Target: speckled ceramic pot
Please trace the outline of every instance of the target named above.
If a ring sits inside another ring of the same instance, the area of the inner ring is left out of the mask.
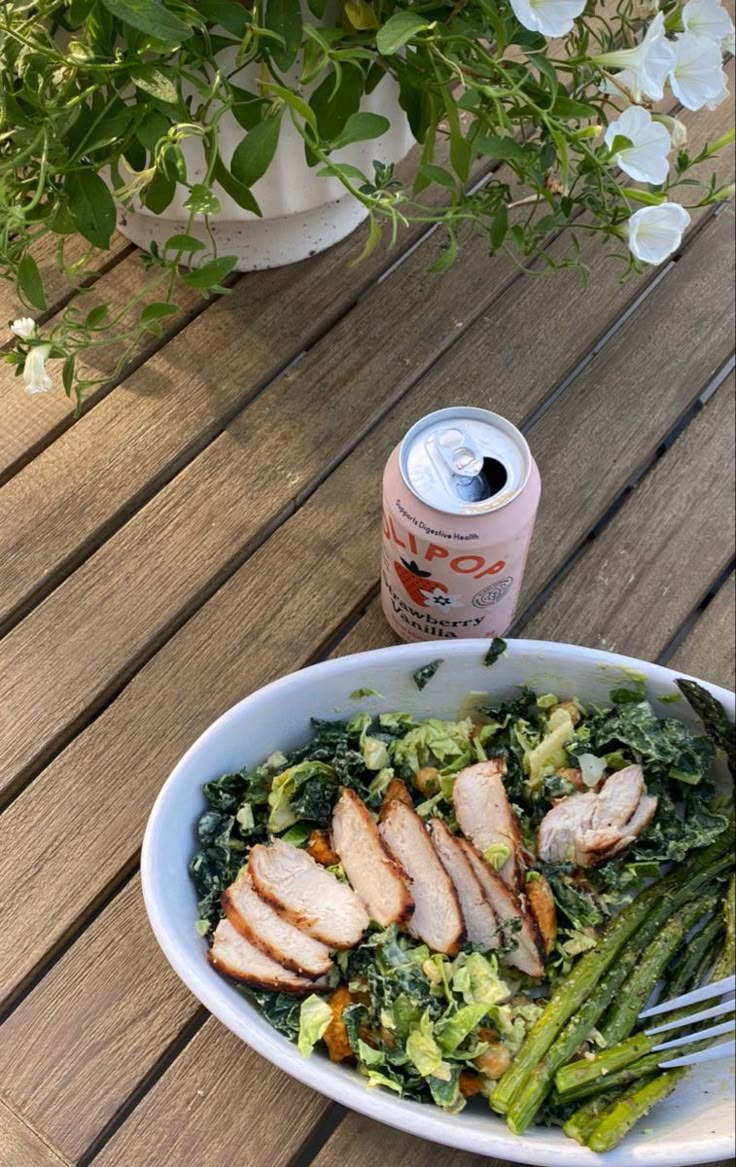
[[[209,220],[220,255],[238,255],[237,270],[245,271],[292,264],[334,245],[352,232],[367,215],[365,208],[348,193],[337,179],[318,176],[319,167],[309,168],[305,161],[303,141],[288,116],[283,116],[277,152],[268,171],[251,189],[262,211],[261,219],[238,205],[217,183],[215,188],[222,212]],[[385,163],[398,162],[415,142],[398,101],[398,86],[389,75],[361,103],[361,110],[383,115],[390,121],[390,129],[379,139],[354,144],[332,154],[333,160],[348,163],[371,175],[373,159]],[[120,211],[119,228],[126,237],[147,250],[153,241],[162,246],[170,236],[187,228],[188,214],[183,205],[189,192],[180,183],[169,206],[158,216],[142,207]],[[245,132],[228,112],[220,119],[220,153],[226,165]],[[181,143],[190,183],[201,181],[206,166],[200,140],[190,137]],[[252,63],[231,79],[245,90],[257,91],[259,66]],[[195,224],[191,233],[212,249],[203,221]],[[232,49],[219,54],[226,73],[235,65]]]

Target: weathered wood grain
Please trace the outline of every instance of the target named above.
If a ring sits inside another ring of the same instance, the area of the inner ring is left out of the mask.
[[[79,427],[75,427],[0,492],[0,626],[39,599],[181,463],[255,393],[260,381],[276,373],[289,357],[312,343],[320,329],[320,302],[312,285],[313,268],[309,263],[284,273],[257,273],[240,281],[226,303],[211,305],[206,314],[128,380],[124,397],[115,393]],[[307,452],[301,426],[318,397],[332,401],[351,385],[354,405],[364,401],[364,412],[374,415],[442,355],[518,273],[505,254],[489,260],[482,245],[467,248],[461,261],[440,280],[425,271],[443,244],[437,236],[421,247],[381,287],[372,287],[354,309],[276,387],[262,407],[276,417],[281,407],[294,422],[278,436],[300,437],[300,457]],[[329,309],[334,313],[336,300],[357,297],[367,286],[363,266],[351,270],[329,267],[317,256],[322,282],[336,292]],[[246,284],[266,320],[254,339],[234,315],[245,304]],[[248,411],[227,433],[241,446],[241,433],[254,434],[259,419]],[[611,312],[635,295],[634,285],[617,289],[612,278]],[[309,468],[287,467],[294,475],[292,495],[310,478]],[[718,121],[701,118],[692,128],[705,141]],[[284,460],[283,447],[268,451],[278,475]],[[247,450],[249,471],[263,481],[267,476]],[[567,243],[555,247],[552,257],[560,261],[571,253]],[[733,169],[727,153],[720,162],[725,182]],[[163,398],[153,387],[164,376],[170,386]],[[267,315],[272,298],[280,302],[284,314]],[[602,257],[602,246],[589,255],[592,265]],[[265,350],[252,340],[262,337],[272,343]],[[178,367],[178,357],[186,351],[186,368]],[[308,302],[313,320],[307,321],[303,308]],[[403,325],[408,315],[415,323],[410,330]]]
[[[0,1167],[67,1167],[70,1161],[63,1157],[50,1146],[0,1099]]]
[[[736,686],[736,576],[732,574],[703,612],[670,658],[666,662],[669,668],[683,671],[733,690]]]
[[[34,1116],[34,1124],[48,1140],[75,1161],[115,1113],[116,1107],[154,1067],[158,1054],[176,1039],[195,1014],[195,1001],[168,964],[155,941],[146,916],[138,877],[134,878],[0,1028],[0,1077],[7,1100],[19,1114]],[[121,947],[127,952],[124,964],[118,960]]]
[[[242,1167],[286,1167],[328,1105],[324,1099],[271,1066],[211,1018],[175,1062],[170,1072],[157,1083],[94,1161],[100,1167],[145,1167],[161,1161],[163,1151],[166,1167],[219,1167],[230,1161]]]
[[[602,533],[589,543],[581,556],[528,623],[520,625],[519,635],[581,644],[655,661],[701,598],[704,580],[715,579],[726,568],[733,552],[722,532],[733,529],[736,516],[732,452],[734,448],[733,378],[721,388],[628,498]]]
[[[248,691],[309,659],[352,612],[359,609],[377,574],[381,468],[391,446],[410,420],[453,398],[439,399],[420,382],[294,517],[284,524],[135,678],[109,708],[71,745],[0,819],[0,886],[24,886],[28,902],[44,921],[43,933],[24,927],[21,944],[12,919],[0,934],[2,992],[11,994],[71,924],[132,859],[155,789],[186,747],[219,712]],[[545,483],[558,477],[557,489],[547,488],[541,532],[528,572],[538,588],[561,565],[711,375],[730,342],[730,318],[724,295],[728,273],[716,261],[729,226],[723,218],[713,223],[641,308],[643,322],[637,333],[637,381],[631,380],[630,322],[615,341],[616,359],[600,356],[585,374],[583,390],[575,382],[531,433]],[[506,384],[493,402],[501,412],[520,422],[534,400],[524,399],[525,385]],[[669,352],[673,334],[685,326],[693,328],[693,355],[686,367]],[[614,458],[607,451],[603,462],[598,434],[611,434],[614,426],[635,431]],[[44,699],[30,675],[45,677],[53,666],[35,660],[28,672],[28,692],[36,719]],[[670,389],[654,403],[641,395],[641,381],[650,382],[664,366]],[[73,625],[79,595],[68,606],[71,639],[90,635],[89,624]],[[33,728],[32,710],[20,702],[14,706],[24,723],[22,741]],[[86,814],[81,823],[75,809],[75,790],[84,785]],[[469,403],[485,403],[483,390],[476,390]],[[21,631],[34,623],[36,613],[22,622]],[[564,424],[552,425],[555,414],[564,414]],[[176,579],[179,560],[168,564]],[[37,636],[33,642],[36,659],[41,651]],[[111,577],[110,590],[123,585]]]
[[[443,1167],[505,1167],[505,1161],[442,1147],[384,1126],[358,1114],[348,1114],[314,1160],[311,1167],[384,1167],[436,1167],[441,1162]]]

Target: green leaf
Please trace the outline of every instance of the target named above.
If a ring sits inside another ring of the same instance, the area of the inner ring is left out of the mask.
[[[323,17],[327,4],[327,0],[308,0],[308,5],[310,12],[314,15],[316,19],[321,20]]]
[[[462,181],[466,182],[469,176],[470,164],[472,156],[472,146],[463,134],[458,109],[452,94],[445,90],[443,96],[448,125],[450,133],[450,160],[454,170]]]
[[[320,136],[323,140],[329,141],[342,133],[349,118],[358,112],[363,89],[363,75],[361,69],[347,62],[342,68],[339,83],[336,87],[336,74],[331,70],[312,94],[309,103],[315,115]]]
[[[160,3],[155,0],[102,0],[103,7],[112,15],[124,23],[151,37],[166,43],[177,44],[187,40],[192,36],[192,29]]]
[[[332,163],[321,168],[316,174],[320,177],[333,177],[356,180],[364,184],[367,182],[366,176],[361,170],[356,167],[346,163]]]
[[[90,169],[68,173],[64,181],[65,191],[68,197],[70,215],[81,235],[95,246],[104,250],[109,248],[112,234],[116,223],[116,213],[114,201],[108,187],[99,175]]]
[[[614,138],[610,148],[610,154],[615,155],[627,149],[631,148],[633,144],[630,139],[623,135],[617,134]]]
[[[249,188],[266,172],[274,156],[278,143],[281,119],[279,115],[266,118],[251,129],[235,149],[231,160],[230,169],[237,181]]]
[[[261,211],[257,201],[249,189],[237,180],[225,166],[219,155],[215,165],[213,177],[228,195],[241,207],[260,217]]]
[[[413,12],[403,11],[394,13],[378,32],[376,36],[376,47],[381,55],[392,55],[409,42],[418,32],[432,28],[433,24]]]
[[[368,112],[359,112],[353,114],[348,118],[342,131],[331,143],[332,149],[339,149],[354,142],[375,139],[386,133],[390,128],[390,123],[387,118],[377,114]]]
[[[108,314],[109,309],[107,304],[102,304],[94,307],[87,315],[85,322],[85,327],[89,329],[95,329],[104,321]]]
[[[265,27],[281,38],[281,45],[274,42],[269,45],[270,56],[277,67],[282,73],[287,71],[295,62],[302,40],[302,21],[300,0],[267,0],[265,19]]]
[[[197,8],[201,16],[207,21],[222,27],[237,37],[243,37],[251,22],[250,13],[244,5],[231,0],[197,0]]]
[[[250,130],[257,124],[263,120],[264,114],[264,106],[267,104],[262,97],[233,85],[230,85],[235,99],[231,107],[231,111],[236,120],[245,130]]]
[[[489,234],[490,243],[494,250],[498,250],[502,246],[508,230],[508,212],[506,204],[502,204],[497,210],[491,224]]]
[[[177,305],[167,302],[153,302],[145,307],[140,314],[140,323],[147,323],[177,314],[178,310]]]
[[[189,253],[205,249],[205,244],[193,236],[186,234],[175,234],[168,238],[165,244],[165,250],[181,251]]]
[[[549,60],[541,53],[529,53],[528,58],[529,62],[537,68],[542,76],[549,81],[552,101],[554,103],[558,90],[558,80],[556,70]],[[558,116],[565,116],[561,114]]]
[[[62,384],[65,392],[68,397],[71,395],[73,384],[75,368],[75,355],[71,354],[65,360],[62,369]]]
[[[435,183],[443,187],[452,193],[456,193],[457,189],[457,183],[452,174],[442,167],[429,163],[422,163],[418,168],[418,174],[429,181],[427,183]]]
[[[176,74],[172,71],[167,71],[151,64],[146,64],[131,70],[131,76],[134,83],[137,88],[169,104],[176,104],[178,96],[175,80]]]
[[[476,152],[500,161],[517,162],[517,163],[526,161],[526,156],[523,150],[513,139],[494,135],[489,136],[479,135],[473,139],[472,147]]]
[[[666,200],[667,196],[663,193],[656,194],[634,188],[623,188],[622,193],[630,200],[639,202],[648,206],[657,206]]]
[[[454,263],[458,253],[458,243],[454,233],[449,233],[448,243],[441,255],[428,269],[429,272],[438,273],[445,271]]]
[[[142,200],[145,206],[156,214],[161,213],[171,202],[174,196],[177,181],[171,176],[157,169],[151,182],[145,192]]]
[[[316,117],[310,106],[299,96],[287,88],[271,82],[263,82],[262,87],[266,92],[277,97],[295,113],[299,114],[314,132],[318,136]]]
[[[184,204],[184,208],[195,213],[206,215],[219,213],[221,209],[220,203],[210,187],[200,184],[194,184]]]
[[[46,310],[47,304],[43,284],[37,262],[27,251],[21,259],[16,270],[16,279],[19,291],[32,306],[40,310]]]
[[[232,271],[237,261],[237,256],[226,256],[214,259],[195,269],[186,273],[182,277],[183,281],[193,288],[203,290],[216,287]]]
[[[499,637],[494,637],[483,659],[486,666],[491,666],[506,652],[508,646],[506,641]]]
[[[563,94],[557,96],[551,111],[552,115],[564,119],[587,119],[599,117],[599,111],[593,106],[589,104],[571,99]]]

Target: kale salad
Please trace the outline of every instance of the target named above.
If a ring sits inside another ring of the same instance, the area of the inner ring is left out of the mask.
[[[730,802],[713,780],[716,756],[733,750],[733,731],[718,703],[703,688],[683,680],[681,689],[703,722],[701,733],[679,721],[665,699],[656,710],[646,699],[641,679],[613,689],[606,708],[524,688],[511,700],[496,701],[491,694],[469,693],[455,720],[417,719],[409,712],[359,713],[343,720],[313,720],[311,738],[296,750],[274,753],[254,768],[224,775],[204,785],[205,804],[189,869],[198,897],[197,929],[209,946],[208,957],[305,1056],[315,1051],[358,1068],[368,1084],[456,1113],[476,1094],[520,1132],[531,1121],[563,1126],[576,1139],[579,1102],[555,1088],[554,1069],[575,1064],[634,1031],[636,1022],[604,984],[626,984],[644,960],[652,979],[690,987],[710,970],[734,937],[726,926],[733,820]],[[577,1013],[562,1005],[579,962],[602,962],[614,927],[624,940],[599,973],[583,1025],[571,1032]],[[550,1071],[541,1076],[533,1056],[547,1032]],[[335,888],[334,922],[324,914],[326,880]],[[684,941],[693,931],[702,936],[697,963]],[[441,686],[441,662],[434,662],[431,674],[416,683]],[[582,1141],[604,1150],[588,1122]],[[361,703],[380,694],[358,689],[350,698]]]

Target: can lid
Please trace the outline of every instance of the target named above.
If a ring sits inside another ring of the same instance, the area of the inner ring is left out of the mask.
[[[452,407],[433,412],[414,424],[405,435],[399,450],[400,471],[407,486],[424,503],[441,512],[462,515],[476,515],[499,510],[519,495],[526,485],[532,466],[531,452],[521,432],[507,420],[489,411],[473,407]]]

